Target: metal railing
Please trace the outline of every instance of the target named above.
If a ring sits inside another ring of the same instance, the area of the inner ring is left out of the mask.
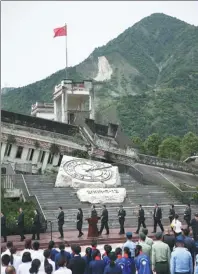
[[[15,186],[15,182],[16,178],[15,175],[1,175],[1,187],[4,189],[13,189]]]

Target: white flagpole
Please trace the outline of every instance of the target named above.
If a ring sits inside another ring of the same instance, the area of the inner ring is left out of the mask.
[[[67,26],[65,23],[65,27],[66,33],[65,39],[66,53],[66,57],[65,55],[66,59],[66,64],[65,71],[66,81],[68,77],[67,71],[68,65],[68,58],[67,43]]]

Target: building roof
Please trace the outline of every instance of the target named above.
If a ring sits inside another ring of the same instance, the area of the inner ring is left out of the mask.
[[[4,110],[1,110],[1,121],[7,123],[19,125],[47,131],[61,134],[66,135],[73,136],[79,133],[80,133],[79,128],[78,126],[71,125],[55,121],[50,120],[22,114],[12,112]]]

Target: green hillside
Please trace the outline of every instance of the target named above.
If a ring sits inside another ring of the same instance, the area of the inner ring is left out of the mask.
[[[113,70],[111,80],[104,82],[103,86],[96,88],[97,117],[98,121],[103,122],[110,120],[119,121],[126,132],[132,136],[139,136],[144,138],[150,134],[156,132],[163,136],[172,135],[170,134],[182,136],[189,131],[198,132],[198,27],[193,26],[177,19],[163,14],[154,14],[145,18],[128,29],[104,46],[95,49],[91,55],[79,65],[69,69],[69,79],[79,80],[96,77],[98,68],[97,65],[98,57],[105,56],[109,62]],[[51,102],[52,94],[55,85],[61,82],[64,76],[64,71],[62,70],[45,79],[22,88],[15,89],[2,95],[3,105],[3,109],[24,113],[30,113],[31,104],[37,101],[44,101]]]

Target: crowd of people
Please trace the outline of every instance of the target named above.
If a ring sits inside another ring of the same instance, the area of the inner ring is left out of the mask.
[[[198,274],[198,247],[193,239],[190,235],[190,230],[187,228],[180,233],[176,233],[172,230],[165,230],[164,233],[160,232],[156,232],[154,241],[148,237],[148,228],[143,228],[139,235],[139,241],[134,243],[132,232],[126,232],[126,241],[122,247],[118,247],[113,249],[111,245],[104,245],[104,249],[100,250],[97,245],[97,241],[93,240],[91,246],[86,248],[85,252],[81,252],[81,245],[72,245],[70,252],[65,248],[65,244],[63,241],[57,249],[54,242],[50,241],[46,250],[41,250],[39,242],[26,239],[24,249],[20,252],[17,251],[12,242],[7,242],[7,249],[1,254],[1,274],[53,274],[143,274],[149,274],[153,273],[162,274]]]

